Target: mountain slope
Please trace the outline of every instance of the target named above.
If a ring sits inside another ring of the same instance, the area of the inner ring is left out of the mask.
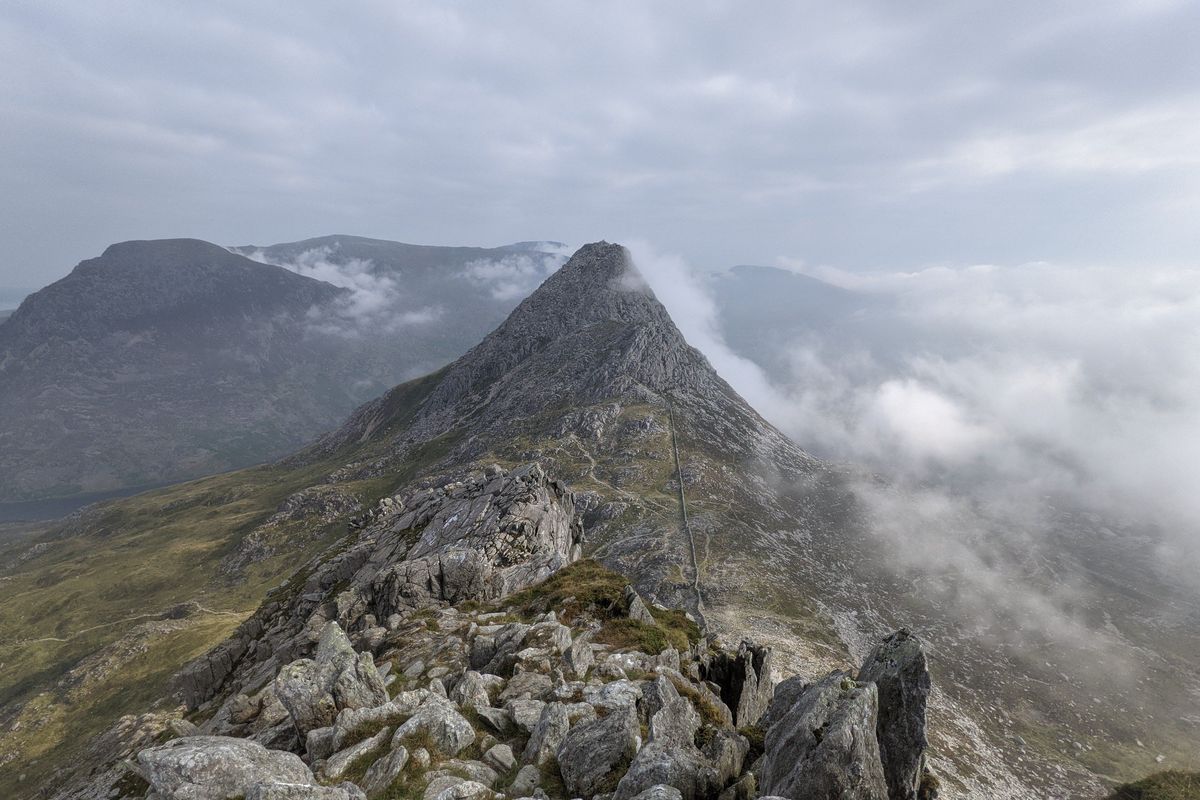
[[[400,322],[386,327],[362,318],[365,290],[360,286],[343,287],[249,259],[198,239],[128,242],[111,246],[98,258],[82,262],[69,276],[27,298],[13,315],[0,323],[0,502],[90,494],[175,481],[260,462],[295,449],[338,422],[357,405],[390,385],[438,367],[460,354],[502,318],[517,298],[494,296],[493,288],[464,273],[464,263],[492,264],[505,257],[543,258],[526,244],[498,250],[420,247],[340,236],[265,249],[282,261],[318,250],[332,258],[355,258],[387,273],[402,290],[375,299],[383,305],[374,312]],[[435,318],[405,317],[406,306],[437,309]],[[473,297],[461,306],[455,298]]]
[[[361,328],[373,358],[382,364],[404,363],[409,371],[397,374],[386,386],[423,374],[450,362],[501,323],[513,307],[563,262],[558,243],[526,242],[494,248],[426,246],[344,235],[333,235],[265,247],[243,246],[233,250],[265,263],[285,265],[304,274],[354,288],[364,307],[354,308],[340,320],[347,328]],[[402,324],[405,319],[426,320],[425,324]],[[377,386],[372,395],[387,387]]]
[[[968,797],[1090,796],[1099,788],[1095,771],[1132,776],[1147,770],[1133,760],[1137,736],[1181,764],[1188,757],[1195,671],[1186,639],[1160,648],[1159,668],[1138,691],[1139,709],[1121,700],[1122,685],[1098,683],[1078,665],[1070,678],[1055,674],[1083,651],[1049,641],[1025,652],[895,573],[863,515],[855,475],[839,472],[811,457],[760,419],[687,343],[616,244],[586,245],[488,337],[452,365],[362,406],[342,427],[280,464],[115,503],[89,513],[11,557],[7,576],[14,598],[0,634],[15,639],[28,609],[53,606],[54,638],[4,653],[15,669],[5,685],[3,752],[40,756],[39,781],[64,764],[100,766],[84,735],[107,726],[115,713],[144,709],[158,692],[160,708],[168,708],[167,675],[247,616],[270,583],[328,543],[330,558],[352,546],[362,512],[402,489],[433,491],[464,470],[513,469],[533,461],[570,483],[585,526],[585,552],[631,576],[644,596],[695,611],[715,631],[776,644],[776,666],[810,677],[862,661],[865,644],[895,625],[912,624],[931,644],[932,667],[939,690],[932,699],[932,758],[949,791]],[[243,634],[189,666],[191,698],[217,697],[229,672],[255,667]],[[172,525],[172,553],[195,549],[184,580],[175,560],[152,574],[130,568],[163,543],[163,517]],[[199,608],[155,621],[169,629],[136,630],[130,617],[198,598]],[[308,567],[278,589],[289,598],[304,587]],[[100,620],[83,620],[94,597],[110,597]],[[122,606],[115,586],[155,601]],[[40,736],[37,721],[50,719],[59,727]],[[1064,735],[1081,741],[1077,751],[1059,746]],[[123,699],[101,703],[100,692]]]

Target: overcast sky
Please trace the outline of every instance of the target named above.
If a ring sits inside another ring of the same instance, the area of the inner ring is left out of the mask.
[[[1056,262],[1132,267],[1191,264],[1200,243],[1200,94],[1200,4],[1170,0],[1011,3],[949,2],[611,3],[203,2],[8,2],[0,4],[0,285],[41,285],[117,240],[191,235],[226,244],[263,244],[337,232],[436,244],[496,244],[535,237],[567,241],[643,239],[702,268],[786,260],[853,270],[906,268],[934,264]]]

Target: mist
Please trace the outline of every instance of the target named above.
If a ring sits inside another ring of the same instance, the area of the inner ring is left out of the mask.
[[[496,259],[477,259],[468,263],[463,270],[464,276],[488,290],[495,300],[520,300],[529,294],[564,263],[573,250],[567,246],[548,243],[539,243],[539,247],[545,248],[545,252],[516,253]]]
[[[379,333],[393,334],[416,325],[425,325],[436,322],[442,317],[443,308],[437,304],[406,308],[405,295],[396,277],[376,270],[375,264],[369,259],[337,256],[333,247],[323,246],[303,251],[291,260],[272,259],[264,250],[256,250],[245,254],[253,260],[285,268],[304,276],[349,290],[333,305],[312,308],[309,313],[310,330],[315,333],[356,338]]]
[[[916,271],[851,272],[781,260],[777,267],[847,291],[847,310],[832,326],[823,320],[790,319],[784,336],[765,319],[752,354],[730,344],[748,338],[729,311],[728,276],[703,273],[643,242],[632,246],[633,259],[686,337],[758,411],[814,455],[847,465],[876,545],[892,571],[936,606],[952,610],[982,641],[1023,646],[1037,640],[1111,655],[1095,668],[1117,679],[1131,670],[1131,659],[1120,657],[1125,633],[1096,621],[1101,588],[1094,579],[1096,572],[1160,580],[1195,597],[1200,556],[1200,358],[1200,271],[1185,269],[1129,271],[1050,264],[938,266]]]

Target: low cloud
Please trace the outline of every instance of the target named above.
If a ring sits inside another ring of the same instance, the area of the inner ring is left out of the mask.
[[[507,301],[523,298],[529,294],[564,263],[570,252],[568,248],[550,243],[538,243],[539,252],[517,253],[497,259],[477,259],[466,264],[463,270],[464,275],[478,285],[485,287],[495,299]]]
[[[895,301],[887,332],[856,352],[853,343],[823,341],[818,330],[789,347],[790,375],[772,377],[803,413],[787,414],[778,420],[794,435],[835,457],[862,462],[921,480],[937,480],[963,489],[988,485],[1024,488],[1031,498],[1055,494],[1111,516],[1159,525],[1166,561],[1200,554],[1200,363],[1200,271],[1185,269],[1116,270],[1032,264],[1005,268],[989,266],[861,275],[825,271],[819,276],[848,288],[887,294]]]
[[[900,272],[855,273],[782,264],[855,293],[865,310],[839,321],[837,331],[797,323],[773,354],[771,373],[730,347],[714,285],[676,258],[635,246],[634,259],[685,335],[748,401],[801,445],[827,460],[851,463],[885,480],[862,480],[856,487],[878,542],[896,573],[919,581],[926,596],[1000,640],[1039,640],[1103,650],[1116,640],[1087,617],[1096,588],[1077,554],[1113,544],[1148,557],[1164,579],[1194,584],[1200,559],[1200,358],[1200,271],[1181,269],[1130,271],[1038,264],[1004,267],[985,265]]]
[[[409,327],[436,322],[443,314],[440,306],[406,308],[405,295],[396,279],[388,274],[377,271],[372,260],[339,256],[336,247],[322,246],[303,251],[290,260],[272,259],[263,249],[245,253],[248,258],[288,269],[299,274],[350,290],[332,305],[313,307],[309,312],[310,329],[320,334],[355,337],[376,333],[395,333]]]

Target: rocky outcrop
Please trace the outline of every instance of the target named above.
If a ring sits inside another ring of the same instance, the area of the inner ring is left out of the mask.
[[[573,796],[586,797],[611,791],[627,768],[641,744],[637,711],[635,705],[627,705],[605,715],[576,724],[565,736],[557,752],[557,759],[567,791]]]
[[[794,705],[779,718],[766,734],[759,788],[762,794],[809,800],[886,800],[888,794],[875,733],[878,714],[878,694],[874,684],[858,684],[845,673],[833,673],[805,690]]]
[[[329,622],[322,631],[315,658],[298,660],[282,668],[273,683],[275,695],[288,712],[299,735],[304,738],[313,729],[331,725],[341,710],[377,707],[388,700],[388,694],[370,653],[356,654],[346,636],[336,622]]]
[[[195,663],[180,686],[204,715],[169,726],[180,739],[141,751],[137,762],[156,799],[202,800],[221,797],[368,799],[399,794],[431,800],[495,800],[521,797],[692,800],[751,800],[756,793],[817,800],[883,800],[888,797],[885,762],[898,771],[920,766],[928,679],[919,645],[903,631],[881,644],[855,680],[838,672],[811,685],[790,678],[775,691],[771,651],[744,640],[733,648],[693,633],[686,651],[663,645],[668,633],[651,609],[623,578],[590,561],[560,573],[578,556],[582,535],[571,493],[534,464],[508,471],[490,468],[425,483],[377,504],[349,545],[304,568],[284,594],[273,597],[224,645]],[[752,765],[748,737],[757,722],[763,733],[763,754]],[[581,575],[580,600],[571,591],[571,575]],[[541,596],[558,597],[558,607],[548,609]]]
[[[168,800],[218,800],[247,794],[253,789],[263,786],[312,786],[315,782],[312,772],[297,755],[269,749],[245,739],[217,736],[194,736],[175,740],[160,746],[143,750],[137,758],[144,777],[158,797]]]
[[[931,681],[922,644],[908,629],[901,629],[884,639],[868,656],[858,674],[858,682],[871,682],[876,685],[879,697],[877,735],[881,758],[891,800],[913,800],[917,799],[924,770],[924,756],[928,743],[926,735],[926,710],[931,687]]]
[[[765,711],[774,693],[773,653],[769,647],[758,646],[748,641],[742,641],[734,652],[719,649],[701,665],[702,677],[720,687],[722,700],[733,711],[736,724],[740,726],[756,724]]]
[[[306,656],[326,622],[334,621],[357,638],[386,634],[385,622],[394,615],[449,603],[498,598],[538,582],[579,557],[583,540],[582,525],[575,512],[573,494],[560,482],[552,479],[535,463],[507,471],[495,466],[429,481],[379,503],[351,545],[302,569],[289,585],[276,592],[226,642],[185,667],[176,680],[185,703],[193,709],[216,695],[226,684],[268,679],[280,665]]]

